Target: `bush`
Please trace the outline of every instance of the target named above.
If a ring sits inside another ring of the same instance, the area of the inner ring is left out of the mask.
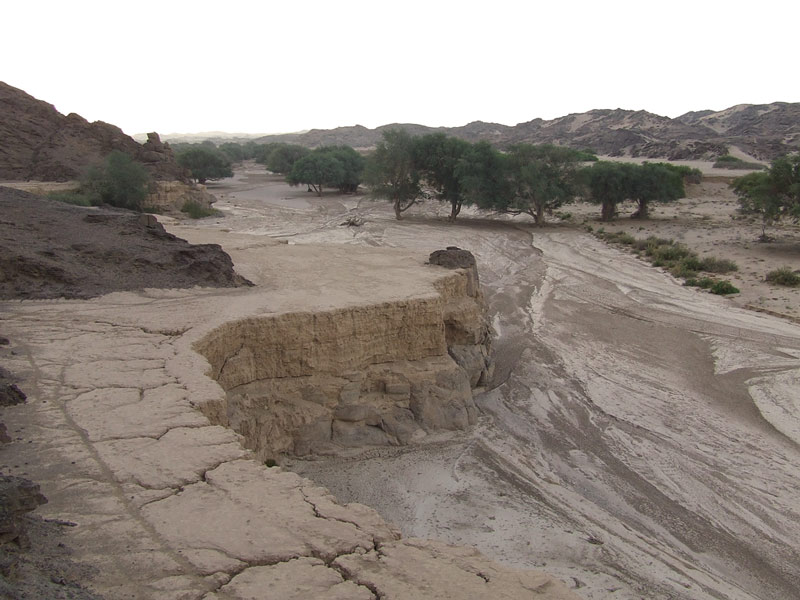
[[[68,204],[87,207],[92,205],[89,197],[85,194],[78,191],[61,191],[57,192],[51,192],[46,195],[49,199]]]
[[[719,274],[738,271],[738,265],[734,262],[728,259],[719,259],[715,257],[706,257],[700,261],[698,270],[713,273],[719,273]]]
[[[188,214],[189,217],[195,219],[205,218],[211,216],[216,216],[220,214],[219,211],[205,207],[195,201],[187,200],[181,208],[181,212]]]
[[[714,294],[721,295],[725,295],[739,293],[740,290],[731,284],[730,281],[724,280],[713,282],[710,288],[710,292]]]
[[[149,192],[150,177],[145,167],[123,152],[114,150],[107,157],[103,164],[94,166],[89,169],[81,180],[81,193],[86,196],[93,205],[108,204],[117,207],[140,211]]]
[[[725,155],[718,158],[713,164],[713,168],[719,168],[739,170],[754,170],[752,169],[762,170],[766,168],[765,166],[759,163],[748,162],[736,157],[729,155]]]
[[[800,275],[792,271],[790,267],[786,266],[769,272],[766,276],[766,281],[773,284],[789,287],[796,287],[800,286]]]
[[[686,279],[692,278],[697,275],[698,269],[694,268],[696,260],[692,258],[682,260],[670,268],[670,272],[673,276]]]
[[[680,244],[667,244],[656,246],[649,254],[652,258],[654,263],[657,261],[666,264],[675,263],[685,258],[694,255],[688,248]]]

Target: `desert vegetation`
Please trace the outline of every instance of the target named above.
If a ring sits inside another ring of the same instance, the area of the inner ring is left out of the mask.
[[[764,169],[764,165],[758,163],[746,161],[740,158],[727,154],[720,157],[714,162],[713,167],[718,168],[736,170],[760,170]]]
[[[785,266],[768,272],[765,278],[766,281],[773,284],[788,287],[796,287],[800,286],[800,274],[792,270],[791,267]]]
[[[730,185],[739,199],[741,213],[759,216],[762,221],[762,240],[767,241],[766,228],[776,222],[785,219],[800,220],[800,152],[775,159],[766,172],[754,172],[738,178]]]
[[[128,154],[115,150],[108,155],[103,163],[91,166],[80,179],[79,186],[76,190],[55,192],[48,196],[52,199],[73,205],[88,206],[98,206],[104,204],[137,211],[144,210],[144,202],[149,192],[150,176],[143,165],[133,160]]]
[[[731,260],[712,257],[701,258],[686,246],[671,239],[660,238],[653,236],[638,239],[625,232],[607,233],[601,229],[594,234],[605,241],[630,248],[636,255],[646,259],[654,266],[664,268],[677,278],[684,279],[684,285],[707,289],[712,293],[722,295],[738,293],[739,291],[730,281],[717,279],[704,274],[722,274],[738,271],[738,265]]]
[[[192,178],[203,185],[209,180],[215,180],[233,176],[230,160],[227,153],[220,150],[211,142],[181,146],[176,151],[176,159],[178,164],[188,169],[191,173]]]

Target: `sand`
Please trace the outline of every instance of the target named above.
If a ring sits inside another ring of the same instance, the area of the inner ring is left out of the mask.
[[[291,188],[251,167],[231,181],[211,186],[225,218],[168,224],[170,231],[193,241],[225,242],[225,230],[304,244],[329,243],[362,246],[386,246],[426,251],[454,244],[475,253],[495,329],[497,366],[493,388],[477,399],[484,413],[478,428],[463,433],[436,436],[416,447],[370,449],[359,457],[287,461],[287,466],[330,488],[340,500],[364,502],[400,527],[404,533],[472,545],[507,565],[542,568],[570,583],[583,598],[793,598],[800,587],[800,406],[800,327],[791,321],[742,308],[748,304],[797,317],[798,291],[771,287],[762,280],[765,272],[785,264],[798,269],[798,230],[789,224],[775,230],[776,243],[758,245],[759,224],[735,219],[735,201],[722,182],[708,182],[690,190],[690,198],[654,211],[653,218],[641,224],[626,218],[627,206],[613,225],[596,223],[597,207],[569,206],[574,221],[536,229],[527,218],[486,218],[468,210],[455,225],[446,222],[447,207],[430,201],[398,223],[386,204],[357,196],[313,196],[301,188]],[[740,269],[731,279],[743,292],[729,300],[683,286],[667,274],[585,232],[585,224],[676,238],[704,253],[735,259]],[[366,219],[363,228],[339,225],[353,213]]]

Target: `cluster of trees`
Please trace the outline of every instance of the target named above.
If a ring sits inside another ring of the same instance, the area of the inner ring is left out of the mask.
[[[609,221],[616,213],[618,204],[626,200],[636,201],[639,207],[636,216],[646,219],[651,203],[675,200],[685,195],[684,180],[699,176],[699,171],[664,163],[635,164],[598,161],[592,152],[551,145],[518,144],[501,153],[486,142],[471,143],[439,133],[414,137],[401,130],[385,131],[374,153],[368,156],[364,181],[371,186],[373,195],[391,200],[397,219],[421,198],[423,183],[433,188],[438,199],[451,205],[450,219],[454,221],[464,205],[474,205],[482,209],[512,214],[530,214],[538,225],[544,224],[545,216],[567,203],[583,198],[602,205],[602,218]]]
[[[800,153],[776,158],[767,171],[754,172],[736,179],[732,184],[732,188],[739,198],[741,213],[760,215],[762,219],[762,237],[766,239],[766,226],[785,218],[800,219]]]
[[[175,148],[179,163],[190,168],[197,181],[231,176],[230,162],[253,158],[273,173],[282,174],[291,185],[305,185],[321,196],[323,188],[334,188],[344,193],[355,192],[362,180],[370,186],[373,196],[391,201],[397,218],[427,195],[423,189],[432,189],[437,199],[450,205],[450,219],[455,220],[464,205],[473,205],[482,209],[511,214],[530,214],[538,225],[544,224],[546,215],[568,203],[582,198],[600,204],[602,220],[613,219],[620,203],[629,199],[638,203],[637,217],[647,218],[652,203],[672,201],[685,196],[684,182],[699,176],[699,171],[666,163],[637,164],[599,161],[593,152],[552,145],[517,144],[502,152],[485,142],[472,143],[441,133],[413,136],[402,130],[387,130],[373,152],[365,158],[349,146],[328,146],[312,150],[295,144],[279,143],[255,144],[224,143],[217,148],[212,142]]]

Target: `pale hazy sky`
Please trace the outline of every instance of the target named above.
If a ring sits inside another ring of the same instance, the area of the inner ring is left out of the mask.
[[[800,102],[797,49],[800,2],[795,0],[591,1],[398,1],[304,0],[260,1],[220,0],[115,2],[6,0],[1,7],[0,79],[54,105],[62,113],[76,112],[90,120],[103,120],[120,126],[126,133],[222,131],[237,132],[282,132],[360,124],[371,127],[394,122],[455,126],[479,119],[512,125],[539,117],[547,119],[596,108],[643,109],[672,118],[690,110],[723,109],[739,103]]]

